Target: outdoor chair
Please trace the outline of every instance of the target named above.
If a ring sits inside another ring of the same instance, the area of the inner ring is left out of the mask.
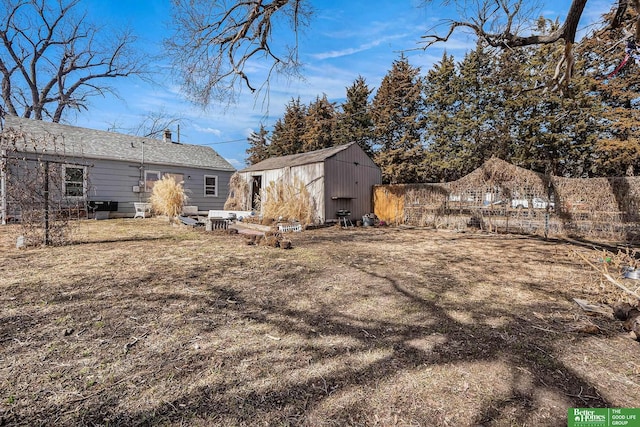
[[[151,204],[149,203],[134,203],[135,211],[134,219],[137,218],[146,218],[151,215]]]

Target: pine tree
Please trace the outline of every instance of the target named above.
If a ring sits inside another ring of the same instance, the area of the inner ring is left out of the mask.
[[[640,171],[640,110],[638,109],[640,96],[640,63],[632,58],[614,75],[610,75],[622,62],[625,55],[625,47],[628,37],[624,31],[625,25],[621,25],[618,29],[586,38],[581,45],[577,56],[583,60],[585,69],[593,71],[593,79],[589,91],[597,95],[602,107],[602,111],[597,119],[600,129],[593,154],[595,174],[602,176],[634,175]],[[631,16],[627,14],[624,21],[631,23]]]
[[[562,54],[564,46],[557,44],[531,47],[512,52],[503,50],[496,58],[496,72],[492,74],[491,86],[498,88],[502,125],[501,138],[508,143],[503,159],[522,167],[540,172],[563,176],[587,176],[592,169],[593,149],[597,127],[597,100],[589,88],[591,80],[583,75],[574,75],[568,92],[544,91],[542,87],[548,87],[557,62]],[[538,32],[547,33],[555,30],[558,25],[541,17],[538,22]]]
[[[371,114],[375,129],[374,134],[379,148],[374,159],[382,170],[383,182],[390,183],[416,183],[424,180],[424,168],[425,152],[421,140],[421,132],[423,124],[423,111],[424,107],[423,92],[423,81],[419,74],[419,68],[413,68],[403,54],[399,59],[393,62],[392,68],[383,79],[379,88],[373,100]]]
[[[461,74],[463,81],[470,81],[471,85],[463,83],[466,88],[464,92],[466,118],[472,122],[472,126],[466,129],[469,153],[466,158],[464,174],[480,166],[492,156],[507,160],[511,157],[513,148],[513,128],[518,125],[515,117],[521,110],[519,102],[523,97],[521,72],[526,59],[525,49],[514,51],[498,50],[488,47],[482,43],[478,43],[476,49],[469,56],[469,70],[461,66]]]
[[[337,114],[335,110],[334,104],[330,103],[325,95],[321,98],[319,97],[307,107],[305,121],[305,133],[301,136],[302,146],[302,151],[307,152],[330,147],[335,145],[335,135],[337,123]]]
[[[457,163],[463,149],[463,142],[459,127],[456,119],[464,106],[460,101],[460,82],[456,70],[454,59],[445,52],[442,58],[427,74],[425,81],[425,141],[427,145],[426,151],[425,166],[427,173],[426,180],[431,181],[449,181],[458,177],[461,166]]]
[[[337,135],[337,144],[344,144],[355,142],[370,156],[373,156],[373,149],[372,145],[373,135],[373,125],[371,117],[369,97],[373,91],[366,83],[365,78],[360,75],[346,91],[346,99],[342,106],[342,112],[339,116]]]
[[[255,164],[269,157],[269,149],[268,132],[262,123],[258,132],[253,131],[247,139],[250,147],[246,150],[247,156],[246,162],[249,166]]]
[[[276,122],[271,137],[271,142],[269,146],[269,156],[281,156],[299,153],[303,151],[303,145],[302,138],[306,131],[306,120],[307,110],[298,97],[297,99],[293,99],[286,105],[284,117]]]

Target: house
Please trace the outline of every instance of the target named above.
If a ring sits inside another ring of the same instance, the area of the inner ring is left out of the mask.
[[[372,187],[381,183],[381,170],[368,156],[356,142],[305,153],[269,158],[237,172],[246,183],[249,193],[246,198],[251,204],[250,208],[258,210],[261,201],[265,196],[265,189],[272,183],[284,182],[294,184],[297,179],[305,185],[310,194],[314,219],[320,223],[331,222],[338,219],[338,212],[347,211],[351,213],[351,218],[355,220],[373,211],[372,200]]]
[[[45,165],[51,177],[58,177],[50,181],[53,187],[48,189],[48,199],[60,198],[88,208],[89,213],[99,211],[108,212],[108,217],[134,217],[134,202],[146,202],[150,198],[154,182],[169,174],[182,183],[188,197],[187,205],[196,205],[199,211],[222,209],[228,194],[229,177],[236,171],[234,167],[209,147],[172,142],[170,131],[166,131],[162,140],[89,129],[42,121],[6,116],[3,125],[3,161],[5,165],[0,195],[3,223],[13,215],[20,216],[17,200],[20,190],[15,190],[22,179],[19,175],[20,166],[31,162],[31,166],[21,170],[35,169],[34,164]],[[9,139],[13,139],[16,143],[7,145]]]

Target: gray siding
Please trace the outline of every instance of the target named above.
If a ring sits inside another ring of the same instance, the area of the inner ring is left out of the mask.
[[[147,201],[152,193],[143,192],[144,186],[140,188],[141,192],[137,193],[133,191],[133,186],[138,186],[140,181],[144,179],[144,170],[157,171],[162,173],[184,174],[184,187],[188,197],[187,204],[196,206],[202,211],[223,209],[224,204],[228,196],[231,171],[220,171],[196,168],[150,164],[145,164],[141,174],[140,165],[132,162],[120,162],[109,160],[95,160],[89,171],[89,187],[88,200],[118,201],[118,216],[133,216],[134,212],[133,202]],[[218,180],[218,195],[214,197],[204,195],[204,175],[217,176]]]
[[[355,144],[325,160],[325,172],[326,192],[325,215],[327,219],[336,217],[336,212],[341,209],[351,210],[351,219],[355,221],[361,218],[365,214],[373,212],[372,200],[373,186],[382,183],[381,171],[369,157]]]
[[[248,188],[251,189],[252,179],[255,176],[260,176],[262,185],[260,195],[262,200],[266,200],[266,188],[272,183],[277,183],[282,181],[293,183],[298,179],[305,184],[310,194],[312,204],[316,211],[311,215],[321,223],[325,221],[324,210],[324,164],[322,162],[290,167],[285,167],[271,170],[253,171],[242,171],[238,173],[248,184]],[[250,200],[250,193],[246,196]]]
[[[133,217],[135,211],[133,202],[148,201],[151,194],[143,191],[138,193],[133,191],[134,186],[138,186],[144,175],[144,170],[158,171],[162,173],[184,174],[184,185],[188,198],[187,204],[197,206],[199,210],[203,211],[223,209],[229,190],[229,182],[232,171],[226,171],[152,164],[146,164],[142,170],[139,163],[110,160],[78,158],[66,158],[64,163],[83,165],[87,166],[87,201],[105,201],[118,202],[118,211],[110,213],[110,217]],[[214,197],[204,195],[204,175],[217,176],[218,180],[218,195]],[[55,173],[60,173],[60,169],[52,169]],[[58,163],[60,158],[51,158]],[[25,157],[36,158],[32,154]],[[12,211],[13,207],[9,206],[8,211]],[[10,170],[9,179],[13,175]],[[10,179],[7,185],[11,185]]]
[[[200,211],[222,210],[228,195],[230,177],[236,169],[209,147],[189,144],[181,144],[108,132],[87,129],[47,122],[13,117],[5,117],[5,127],[23,131],[26,137],[17,141],[16,149],[20,156],[26,156],[50,159],[54,161],[86,165],[88,170],[87,192],[86,197],[88,201],[105,201],[118,202],[118,212],[112,212],[111,216],[134,216],[134,202],[148,200],[150,193],[133,191],[135,186],[141,186],[140,181],[144,179],[144,170],[151,170],[163,173],[183,174],[185,188],[189,197],[188,204],[197,206]],[[217,176],[217,196],[204,196],[204,175]]]
[[[372,199],[374,185],[378,185],[382,182],[381,171],[359,146],[354,144],[306,153],[267,160],[239,172],[251,189],[251,176],[262,176],[262,189],[266,188],[270,182],[291,181],[296,177],[304,181],[312,197],[312,202],[316,211],[314,216],[321,222],[337,220],[336,212],[342,208],[351,211],[353,220],[361,219],[363,215],[373,212]],[[281,165],[280,167],[263,169],[260,167]],[[286,166],[286,162],[293,162],[293,165]],[[313,160],[302,164],[303,160]]]

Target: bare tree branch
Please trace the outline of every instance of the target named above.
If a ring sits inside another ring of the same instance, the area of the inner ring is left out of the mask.
[[[81,0],[0,0],[0,15],[3,23],[0,29],[0,72],[2,76],[2,98],[9,114],[38,119],[48,118],[58,123],[69,108],[78,110],[87,109],[89,97],[114,92],[112,88],[103,84],[105,79],[125,77],[134,75],[145,78],[147,63],[143,56],[133,49],[136,39],[129,31],[118,34],[111,30],[107,37],[99,37],[101,28],[87,22],[86,15],[78,15],[74,13]]]
[[[532,10],[526,10],[522,7],[530,3],[525,0],[477,0],[474,15],[470,18],[457,21],[449,21],[447,33],[443,36],[436,34],[427,34],[423,36],[425,49],[436,43],[448,41],[458,29],[469,29],[479,38],[485,41],[489,46],[504,48],[515,48],[534,45],[554,43],[563,39],[565,46],[564,53],[558,64],[554,78],[554,87],[561,90],[568,86],[574,67],[573,48],[578,26],[588,0],[573,0],[568,11],[563,24],[556,30],[547,34],[537,34],[521,35],[522,28],[527,29],[526,22],[532,19]],[[618,13],[624,14],[626,10],[628,1],[640,4],[640,0],[618,0]]]
[[[296,35],[301,25],[306,25],[310,12],[306,6],[307,0],[244,0],[238,1],[174,0],[173,24],[176,28],[175,33],[164,42],[184,91],[191,100],[205,107],[213,100],[232,102],[243,87],[255,93],[263,83],[257,85],[256,81],[266,81],[271,72],[295,73],[299,66]],[[276,44],[272,39],[274,27],[282,24],[287,25],[292,31],[294,39],[287,43],[286,37]],[[264,71],[260,60],[266,60],[268,69]]]

